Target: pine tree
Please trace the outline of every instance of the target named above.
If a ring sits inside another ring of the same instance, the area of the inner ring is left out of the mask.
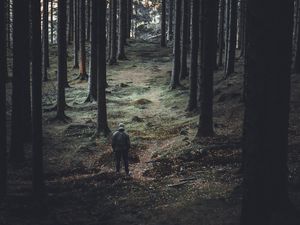
[[[86,38],[85,33],[86,35],[86,31],[85,12],[85,0],[80,0],[80,39],[80,64],[79,66],[80,70],[80,74],[79,76],[80,80],[86,80],[88,77],[86,71],[86,50],[85,46]]]
[[[112,0],[110,1],[111,13],[111,22],[110,20],[111,25],[110,46],[109,45],[110,51],[109,65],[115,65],[117,62],[117,2],[118,4],[117,0]]]
[[[190,30],[189,21],[190,6],[189,1],[191,0],[183,0],[182,11],[183,12],[182,17],[182,23],[181,42],[181,50],[180,65],[181,63],[180,70],[180,79],[184,79],[188,76],[187,59],[188,50],[189,42],[189,28]]]
[[[161,47],[166,47],[166,0],[162,0],[161,3],[161,11],[162,9],[161,16],[161,40],[160,45],[161,43]]]
[[[49,66],[49,40],[48,21],[48,0],[43,0],[43,31],[42,35],[43,41],[42,40],[43,52],[43,79],[44,81],[48,81],[48,78],[47,69]]]
[[[118,42],[118,58],[119,60],[123,60],[126,59],[125,52],[125,43],[124,41],[127,35],[126,34],[126,30],[128,30],[123,28],[125,27],[126,29],[126,22],[127,24],[126,17],[127,12],[126,9],[126,4],[127,4],[125,0],[119,0],[119,25]]]
[[[74,16],[73,20],[74,24],[73,31],[74,31],[73,38],[73,47],[74,61],[73,68],[79,68],[79,57],[78,59],[79,43],[79,9],[78,4],[79,6],[79,0],[72,0],[74,1],[73,4],[74,8],[73,10]]]

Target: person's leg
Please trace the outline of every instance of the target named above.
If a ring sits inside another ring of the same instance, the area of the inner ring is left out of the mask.
[[[121,156],[121,152],[120,151],[116,151],[115,154],[116,172],[119,173],[120,171],[120,166]]]
[[[127,151],[123,151],[123,155],[122,153],[123,157],[123,158],[125,169],[125,171],[127,175],[129,174],[129,170],[128,155],[128,149]]]

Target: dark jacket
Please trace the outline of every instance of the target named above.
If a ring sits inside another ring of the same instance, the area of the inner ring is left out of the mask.
[[[120,129],[114,133],[112,137],[112,147],[114,151],[128,151],[130,147],[130,140],[129,135],[122,129]]]

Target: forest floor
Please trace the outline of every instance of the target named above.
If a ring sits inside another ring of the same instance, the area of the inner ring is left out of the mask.
[[[88,93],[87,82],[79,82],[76,78],[78,71],[72,68],[72,57],[68,58],[68,70],[70,86],[66,91],[66,99],[69,106],[65,114],[72,119],[69,123],[54,122],[50,119],[55,117],[55,112],[49,110],[56,102],[56,47],[51,47],[51,67],[49,71],[50,81],[44,84],[44,144],[45,176],[48,195],[42,207],[33,201],[31,195],[31,155],[30,144],[26,150],[26,162],[21,168],[9,168],[9,191],[7,199],[0,204],[0,225],[94,225],[141,224],[154,225],[158,224],[171,225],[239,225],[241,202],[241,186],[242,178],[239,172],[241,157],[241,142],[243,111],[242,92],[243,72],[242,60],[236,61],[236,72],[224,81],[222,70],[215,73],[214,121],[215,137],[193,141],[197,130],[198,114],[185,112],[188,98],[188,80],[182,81],[182,87],[175,90],[169,90],[169,83],[172,65],[171,50],[167,48],[162,48],[156,43],[141,41],[131,41],[127,50],[128,60],[122,61],[117,65],[108,67],[108,77],[107,102],[109,126],[113,132],[120,122],[125,123],[126,129],[131,138],[130,165],[131,177],[126,177],[123,170],[120,176],[114,173],[114,158],[110,145],[110,138],[93,139],[96,126],[97,103],[84,103]],[[300,76],[292,75],[292,88],[289,164],[290,174],[290,193],[293,203],[300,209],[300,115]],[[274,224],[286,224],[290,218],[278,217]],[[12,89],[9,83],[8,96]]]

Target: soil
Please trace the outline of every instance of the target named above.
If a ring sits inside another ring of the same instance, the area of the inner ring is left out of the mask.
[[[75,80],[79,72],[72,68],[72,58],[68,57],[68,74],[71,88],[66,89],[66,99],[68,107],[65,114],[72,119],[67,123],[53,121],[56,112],[49,110],[56,102],[56,46],[51,47],[51,66],[49,70],[50,81],[44,83],[43,92],[44,154],[47,195],[44,202],[33,202],[31,184],[31,145],[26,145],[26,161],[22,166],[9,168],[9,183],[8,196],[0,205],[0,225],[100,225],[128,224],[201,225],[239,225],[242,189],[242,178],[240,172],[242,123],[244,106],[242,101],[243,59],[237,59],[235,73],[225,80],[222,67],[215,73],[214,119],[215,137],[194,141],[198,120],[198,114],[186,112],[188,96],[188,80],[182,81],[182,87],[172,91],[168,87],[172,65],[171,50],[167,48],[161,48],[157,42],[130,41],[127,51],[128,60],[119,62],[117,66],[108,66],[108,74],[107,102],[109,126],[113,132],[119,123],[124,123],[127,131],[131,138],[130,163],[131,177],[126,177],[124,171],[119,175],[115,174],[114,159],[110,144],[110,137],[95,138],[97,103],[84,103],[88,93],[88,83]],[[300,129],[300,76],[295,74],[292,77],[292,87],[289,156],[290,182],[289,186],[291,199],[296,207],[300,208],[300,169],[299,165]],[[287,224],[287,218],[277,215],[274,224]],[[11,84],[8,84],[8,95],[11,96]],[[290,219],[292,224],[298,224],[294,219]]]

